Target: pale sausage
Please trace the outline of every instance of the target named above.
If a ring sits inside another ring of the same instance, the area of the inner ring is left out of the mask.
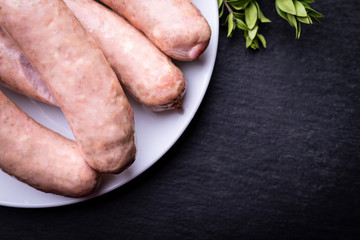
[[[99,177],[99,174],[87,165],[78,150],[76,143],[38,124],[12,102],[0,91],[0,169],[35,188],[42,191],[73,197],[81,197],[89,194],[96,189]]]
[[[181,108],[181,99],[184,94],[186,85],[182,72],[173,64],[169,58],[156,47],[140,32],[121,17],[93,0],[63,0],[94,39],[102,50],[108,61],[113,68],[121,83],[135,99],[151,108],[153,111],[159,111],[171,108]]]
[[[190,0],[101,0],[101,1],[126,18],[136,27],[143,32],[157,46],[167,55],[175,59],[186,61],[190,61],[199,57],[207,47],[211,36],[211,30],[209,25],[201,13]]]
[[[27,96],[50,104],[57,105],[57,102],[51,94],[48,88],[37,72],[32,66],[13,40],[0,28],[0,83],[6,87]]]
[[[71,12],[62,0],[22,0],[12,1],[0,0],[0,23],[3,29],[11,36],[46,83],[67,118],[84,158],[91,167],[101,172],[119,173],[131,164],[135,160],[134,127],[134,120],[132,110],[114,72],[106,60],[103,54],[94,41]]]

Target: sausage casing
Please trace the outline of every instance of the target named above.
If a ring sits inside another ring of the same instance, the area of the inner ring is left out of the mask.
[[[55,98],[51,94],[48,88],[45,83],[35,69],[31,65],[27,59],[18,47],[16,43],[0,28],[0,83],[6,87],[15,91],[23,94],[30,97],[53,105],[57,105]]]
[[[207,47],[211,36],[211,30],[209,25],[201,13],[190,0],[104,0],[100,0],[130,21],[135,27],[144,32],[147,37],[167,55],[175,59],[185,61],[190,61],[198,58]]]
[[[42,126],[37,123],[21,110],[13,103],[0,91],[0,169],[39,190],[71,197],[81,197],[89,194],[95,190],[99,179],[99,174],[86,164],[79,151],[76,143]]]
[[[22,51],[46,83],[65,115],[73,132],[84,158],[91,167],[101,172],[119,173],[127,167],[134,161],[136,150],[134,140],[134,120],[132,110],[114,72],[106,60],[103,54],[94,41],[71,12],[62,0],[18,0],[16,1],[0,1],[0,24],[16,42]]]
[[[64,0],[70,9],[94,39],[102,50],[104,54],[120,80],[121,83],[135,99],[151,108],[153,111],[159,111],[171,108],[181,108],[181,99],[185,91],[186,87],[185,79],[180,69],[175,66],[168,57],[155,46],[140,32],[121,17],[95,1],[91,0]]]

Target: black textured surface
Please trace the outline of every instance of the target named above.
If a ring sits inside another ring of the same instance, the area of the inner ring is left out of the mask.
[[[127,185],[101,197],[80,204],[50,209],[20,209],[0,207],[0,239],[48,239],[56,235],[58,239],[269,239],[360,239],[360,70],[359,65],[360,43],[360,4],[356,1],[320,0],[311,6],[326,15],[321,24],[303,27],[301,39],[296,41],[294,30],[273,11],[273,1],[260,2],[265,15],[271,19],[273,23],[265,25],[262,31],[268,42],[268,49],[255,52],[245,49],[243,37],[239,32],[231,39],[226,39],[226,29],[221,28],[218,55],[212,79],[206,96],[197,114],[184,134],[171,150],[153,167]]]

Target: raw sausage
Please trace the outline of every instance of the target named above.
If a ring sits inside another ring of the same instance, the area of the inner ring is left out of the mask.
[[[6,87],[20,93],[33,98],[50,104],[57,105],[57,102],[51,94],[48,88],[35,69],[31,65],[13,40],[0,28],[0,83]]]
[[[64,113],[67,119],[82,153],[86,161],[92,168],[101,172],[118,173],[125,169],[134,161],[136,149],[134,142],[134,120],[132,110],[114,72],[106,60],[103,54],[94,41],[71,12],[62,0],[20,0],[14,1],[0,0],[0,23],[2,27],[15,41],[45,82]]]
[[[63,0],[94,39],[102,50],[107,59],[113,68],[124,88],[140,102],[157,111],[173,108],[181,108],[181,99],[185,91],[186,84],[182,72],[171,62],[169,58],[158,49],[140,32],[121,17],[93,0]]]
[[[181,108],[181,99],[184,94],[186,86],[185,80],[181,71],[171,62],[169,58],[160,51],[141,33],[119,16],[92,0],[65,0],[68,6],[94,39],[95,39],[115,71],[122,84],[135,99],[151,108],[154,112],[174,108]],[[57,105],[56,101],[52,96],[46,85],[11,38],[10,38],[0,29],[0,83],[13,90],[38,100]]]
[[[206,20],[190,0],[104,0],[100,0],[126,18],[136,27],[143,32],[157,46],[166,54],[175,59],[186,61],[190,61],[198,58],[208,45],[211,34],[211,30]]]
[[[12,102],[0,91],[0,169],[39,190],[71,197],[81,197],[89,194],[96,189],[99,177],[99,174],[87,165],[78,150],[76,143],[38,124]]]
[[[131,95],[140,102],[148,106],[154,111],[160,111],[173,108],[181,108],[181,99],[185,91],[186,84],[182,72],[171,62],[169,58],[160,51],[144,36],[122,18],[108,10],[96,2],[85,0],[66,0],[73,3],[67,5],[77,14],[90,33],[98,42],[121,82]],[[54,105],[58,105],[47,86],[13,40],[0,28],[0,83],[8,88],[32,98]],[[102,32],[105,28],[116,33],[112,38],[106,37],[108,32]],[[91,28],[86,24],[86,19],[89,24],[91,23],[99,27],[94,30],[95,26]],[[85,7],[79,8],[81,2]],[[86,6],[92,7],[89,11]],[[128,48],[122,48],[127,44]],[[82,14],[85,19],[80,18]],[[92,12],[95,15],[88,15]]]
[[[94,41],[83,28],[65,4],[59,0],[26,0],[10,1],[0,0],[0,17],[1,25],[15,41],[34,67],[39,72],[62,109],[73,131],[74,135],[87,162],[91,167],[101,172],[119,173],[134,161],[135,153],[133,112],[114,73],[103,54]]]

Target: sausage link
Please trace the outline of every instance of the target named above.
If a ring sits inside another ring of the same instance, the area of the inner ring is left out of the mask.
[[[124,19],[93,0],[63,0],[94,39],[102,50],[104,54],[120,80],[123,87],[140,102],[146,105],[155,111],[159,111],[171,108],[181,108],[181,99],[185,91],[186,85],[184,77],[181,71],[173,64],[169,58],[156,47],[140,32],[131,25]]]
[[[32,66],[13,40],[0,28],[0,84],[19,93],[23,94],[27,96],[53,105],[57,105],[55,98],[51,94],[48,88],[37,72]]]
[[[81,197],[89,194],[96,189],[99,177],[98,173],[88,166],[82,157],[76,145],[76,143],[38,124],[12,102],[0,91],[0,169],[33,187],[42,191],[73,197]]]
[[[167,55],[175,59],[185,61],[190,61],[198,58],[207,47],[211,36],[211,30],[209,25],[201,13],[193,4],[190,0],[104,0],[101,1],[126,18],[137,28],[143,32],[149,39]]]
[[[103,54],[94,41],[71,12],[62,0],[24,0],[10,1],[0,0],[0,24],[15,41],[45,82],[54,96],[65,115],[73,132],[84,158],[91,167],[101,172],[118,173],[125,169],[134,161],[136,149],[134,142],[134,120],[132,110],[114,72],[106,60]]]

